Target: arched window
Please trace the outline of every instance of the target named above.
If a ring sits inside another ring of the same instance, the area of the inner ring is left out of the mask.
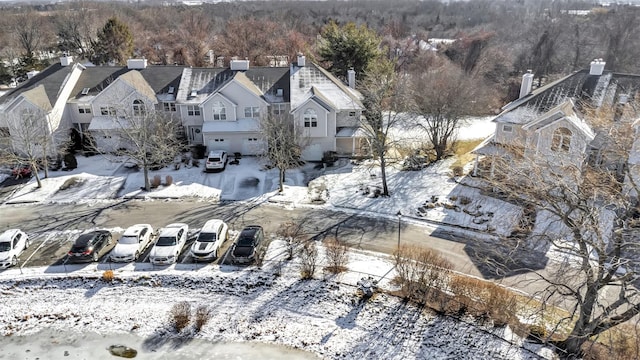
[[[146,111],[144,103],[142,100],[134,100],[133,103],[133,112],[134,116],[141,116],[145,115]]]
[[[226,120],[226,110],[224,104],[221,102],[217,102],[213,103],[213,114],[214,120],[219,120],[223,121]]]
[[[318,126],[317,119],[317,115],[314,109],[308,108],[310,109],[306,109],[303,115],[304,126],[305,128],[316,127]]]
[[[552,142],[551,146],[551,150],[556,151],[569,152],[571,142],[572,132],[566,128],[562,127],[556,129],[553,134]]]

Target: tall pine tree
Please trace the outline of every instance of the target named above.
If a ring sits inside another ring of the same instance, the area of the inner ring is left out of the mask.
[[[134,49],[132,36],[128,26],[114,17],[108,20],[103,28],[97,32],[97,40],[92,45],[94,54],[92,60],[96,65],[112,62],[122,65],[126,64],[127,59],[131,57]]]

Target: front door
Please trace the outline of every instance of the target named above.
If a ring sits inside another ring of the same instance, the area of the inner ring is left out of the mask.
[[[203,142],[203,136],[201,126],[188,126],[189,143],[192,144],[202,144]]]

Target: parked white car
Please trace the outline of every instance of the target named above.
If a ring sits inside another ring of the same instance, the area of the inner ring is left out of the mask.
[[[161,229],[157,239],[149,255],[151,263],[159,265],[168,265],[176,262],[188,238],[188,225],[184,223],[172,223]]]
[[[151,225],[147,224],[137,224],[131,226],[125,230],[110,254],[111,261],[118,262],[125,262],[137,260],[151,242],[153,234],[153,229]]]
[[[220,169],[224,170],[226,167],[228,159],[227,156],[227,152],[223,150],[213,150],[208,153],[207,159],[205,163],[205,171],[214,170],[220,170]]]
[[[207,221],[202,228],[196,240],[191,247],[190,253],[194,260],[210,260],[218,257],[219,248],[228,239],[228,226],[224,221],[217,219],[213,219]]]
[[[0,268],[4,269],[13,266],[17,265],[19,257],[25,249],[29,247],[29,240],[27,234],[18,229],[8,229],[0,235]]]

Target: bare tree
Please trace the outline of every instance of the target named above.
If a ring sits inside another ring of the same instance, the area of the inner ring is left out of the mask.
[[[183,146],[177,136],[177,130],[180,125],[179,121],[151,108],[139,107],[134,113],[122,111],[119,115],[114,117],[115,125],[114,134],[117,138],[113,142],[117,148],[105,149],[98,148],[99,151],[112,150],[118,154],[126,157],[137,164],[143,170],[144,178],[144,190],[149,191],[151,187],[149,177],[149,170],[155,166],[168,164],[179,154]]]
[[[441,67],[421,74],[413,76],[412,92],[411,96],[414,102],[415,113],[423,118],[416,123],[427,132],[427,136],[436,153],[436,160],[440,160],[445,156],[451,145],[455,143],[458,129],[463,122],[464,117],[469,115],[478,104],[477,87],[473,80],[452,64],[446,64]]]
[[[48,174],[47,156],[54,154],[55,150],[52,131],[45,112],[41,110],[29,109],[25,109],[18,115],[10,115],[6,117],[9,126],[8,126],[11,145],[0,149],[2,159],[11,165],[22,164],[28,165],[36,180],[38,188],[43,187],[39,173],[39,169],[40,165],[44,166],[46,178]]]
[[[263,154],[270,162],[275,167],[279,169],[279,192],[283,192],[286,172],[287,170],[299,167],[301,164],[301,153],[304,146],[308,143],[308,139],[302,130],[296,128],[295,123],[288,115],[281,115],[267,114],[260,123],[260,131],[263,136],[266,143],[266,148]]]
[[[628,153],[638,151],[637,145],[632,145],[634,133],[630,122],[613,121],[614,111],[607,115],[601,110],[587,116],[588,121],[597,134],[600,147],[587,153],[572,152],[580,140],[576,133],[572,136],[558,128],[545,151],[524,152],[519,161],[508,161],[506,156],[495,159],[496,177],[488,179],[492,189],[536,209],[536,224],[524,243],[506,240],[502,246],[512,245],[510,257],[519,251],[542,251],[541,256],[551,248],[565,254],[566,261],[556,267],[548,267],[544,270],[522,269],[537,275],[536,283],[541,290],[534,294],[542,309],[552,306],[559,306],[569,311],[567,316],[560,319],[552,326],[554,330],[568,329],[563,340],[557,343],[570,354],[580,354],[585,343],[594,337],[633,318],[640,313],[640,293],[638,289],[638,275],[637,257],[640,253],[637,237],[639,232],[637,193],[637,170],[628,161]]]
[[[371,66],[371,71],[360,88],[364,98],[363,102],[365,114],[361,121],[361,128],[369,145],[371,154],[381,168],[382,196],[389,196],[386,173],[386,168],[389,161],[388,154],[399,142],[392,137],[391,131],[396,128],[402,128],[409,120],[406,112],[409,108],[407,92],[407,80],[405,76],[401,76],[394,72],[392,63],[385,61],[380,61]]]

